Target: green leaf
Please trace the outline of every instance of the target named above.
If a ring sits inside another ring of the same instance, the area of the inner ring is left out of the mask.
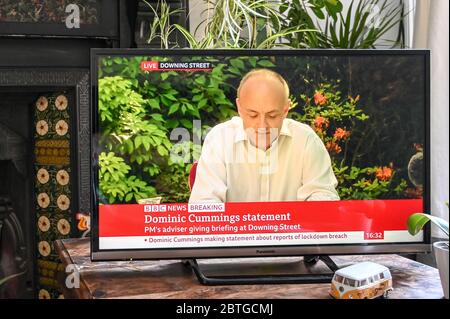
[[[242,69],[241,70],[245,69],[245,65],[243,61],[239,59],[232,59],[231,61],[230,59],[230,64],[234,67],[238,69]]]
[[[0,287],[8,281],[14,278],[26,273],[26,271],[25,271],[18,273],[7,276],[4,278],[0,279]]]
[[[180,120],[183,126],[190,129],[191,128],[193,127],[192,121],[190,121],[186,119],[182,119]]]
[[[171,89],[171,84],[168,82],[164,82],[159,85],[162,89],[167,90]]]
[[[264,67],[273,67],[275,66],[271,61],[267,60],[260,60],[262,61],[258,61],[258,65]]]
[[[198,108],[200,109],[206,105],[208,101],[207,99],[202,99],[198,104]]]
[[[149,151],[150,147],[150,137],[146,136],[142,138],[144,147],[146,151]]]
[[[141,136],[137,136],[134,140],[134,144],[136,149],[140,147],[139,146],[143,143],[142,142],[143,137]]]
[[[151,99],[147,101],[149,102],[148,103],[152,109],[160,109],[159,101],[156,99]]]
[[[335,0],[327,0],[324,2],[327,13],[328,13],[334,18],[332,19],[337,19],[337,13],[340,13],[342,10],[342,5],[339,1]],[[351,11],[350,8],[349,11]]]
[[[171,141],[167,139],[163,139],[162,142],[164,146],[168,149],[171,149],[173,146],[171,142],[169,142]],[[160,169],[157,167],[155,167],[155,169]]]
[[[168,152],[166,148],[161,145],[158,145],[157,147],[157,151],[159,154],[159,155],[163,156],[168,155]]]
[[[168,115],[175,113],[179,109],[180,105],[179,103],[176,103],[172,105],[169,110]]]
[[[130,202],[133,197],[134,194],[132,193],[130,193],[126,195],[125,200],[126,202]]]
[[[337,0],[326,0],[326,4],[327,3],[333,6],[337,6],[339,3],[339,1]]]
[[[421,230],[422,230],[425,224],[430,221],[434,223],[437,226],[445,233],[448,238],[449,234],[449,223],[445,220],[441,218],[427,214],[421,213],[415,213],[410,216],[407,221],[408,231],[411,235],[415,235]]]
[[[203,94],[197,94],[199,95],[194,95],[192,99],[193,102],[197,102],[201,100],[203,98]]]
[[[179,121],[175,119],[171,119],[167,121],[166,122],[166,126],[169,128],[173,128],[178,127],[179,123]]]
[[[230,67],[229,70],[229,72],[234,73],[232,74],[239,75],[240,77],[241,73],[242,72],[238,71],[240,70],[234,67]]]
[[[257,58],[255,57],[250,57],[249,60],[249,62],[253,68],[256,68]]]
[[[151,114],[149,115],[154,119],[158,121],[164,122],[164,118],[163,118],[162,114],[156,113]]]
[[[195,81],[198,84],[203,85],[201,86],[205,85],[206,81],[206,80],[205,76],[200,76],[196,78]]]
[[[169,106],[174,103],[163,95],[161,95],[160,98],[162,104],[166,106]]]
[[[131,154],[134,150],[133,143],[130,139],[128,139],[124,141],[124,144],[128,152],[129,153]]]
[[[187,102],[185,104],[188,110],[194,111],[192,110],[194,110],[194,106],[191,104]]]
[[[313,11],[317,18],[321,19],[321,20],[325,19],[325,16],[321,9],[316,7],[311,7],[312,12]]]
[[[200,114],[197,108],[193,108],[191,111],[191,114],[197,118],[200,119]]]
[[[162,96],[168,99],[168,100],[177,101],[179,100],[174,96],[171,94],[165,94]]]
[[[219,111],[223,118],[229,117],[228,116],[228,114],[226,109],[222,107],[222,108],[219,109]]]
[[[150,137],[149,140],[150,143],[150,139],[152,139],[153,140],[155,145],[160,145],[162,142],[162,138],[160,137],[155,136],[151,136],[151,138]]]
[[[170,75],[170,73],[166,72],[162,72],[161,74],[161,78],[163,81],[167,79]]]

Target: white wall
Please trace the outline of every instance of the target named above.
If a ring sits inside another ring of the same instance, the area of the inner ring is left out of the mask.
[[[388,48],[392,46],[394,41],[396,41],[399,30],[399,26],[397,25],[383,35],[382,40],[380,40],[374,45],[378,48]],[[343,5],[342,16],[346,17],[348,11],[352,0],[340,0]],[[388,0],[389,6],[393,7],[402,5],[400,0]],[[355,0],[352,10],[354,12],[358,3]],[[375,18],[377,13],[378,12],[375,7],[373,13]],[[319,23],[322,27],[324,25],[324,21],[319,21]],[[398,16],[400,17],[400,13]]]
[[[449,216],[449,209],[443,204],[449,201],[449,0],[417,0],[414,34],[414,48],[429,48],[431,52],[431,143],[431,214],[445,218],[448,222]],[[442,233],[436,229],[433,229],[433,235],[437,237],[444,237]]]
[[[190,14],[189,12],[190,30],[192,34],[200,23],[207,17],[207,13],[201,13],[207,8],[207,4],[205,0],[190,0],[189,2],[189,6]],[[195,36],[196,39],[199,40],[203,38],[205,34],[205,23],[201,25]]]

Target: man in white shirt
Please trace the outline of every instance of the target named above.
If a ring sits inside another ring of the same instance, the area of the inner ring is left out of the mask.
[[[206,136],[198,163],[195,180],[189,202],[243,202],[340,200],[336,191],[337,181],[332,170],[330,157],[322,141],[308,125],[286,118],[291,102],[289,98],[289,89],[285,80],[278,73],[265,69],[252,70],[242,78],[236,100],[239,116],[215,126]]]

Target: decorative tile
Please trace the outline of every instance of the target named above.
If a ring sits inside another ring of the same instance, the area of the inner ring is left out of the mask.
[[[70,165],[70,140],[55,140],[57,141],[49,140],[41,140],[36,142],[35,152],[36,162],[37,164],[46,165]]]
[[[50,177],[48,171],[44,168],[40,168],[37,173],[37,178],[38,182],[42,184],[46,184],[49,180]]]
[[[66,170],[62,169],[63,170],[59,170],[56,175],[56,179],[59,185],[64,186],[68,184],[70,179],[69,173]]]
[[[43,215],[41,215],[38,220],[38,226],[39,230],[43,232],[47,232],[50,228],[51,224],[49,218]]]
[[[60,111],[62,111],[66,109],[68,105],[68,100],[66,96],[64,95],[60,95],[56,98],[55,103],[55,107]]]
[[[44,289],[40,289],[38,294],[38,298],[41,299],[51,299],[50,292],[49,294],[48,290]]]
[[[55,128],[56,133],[60,136],[63,136],[67,134],[69,127],[68,123],[64,120],[60,120],[56,123]]]
[[[78,236],[76,216],[71,206],[72,186],[70,148],[71,141],[70,114],[69,100],[64,92],[40,96],[36,101],[35,118],[36,130],[34,136],[35,168],[35,183],[37,227],[38,284],[38,297],[44,299],[62,298],[61,289],[56,278],[57,273],[64,270],[54,247],[54,240]]]
[[[48,101],[46,97],[44,96],[42,96],[38,98],[35,104],[38,111],[42,112],[46,110],[48,106]]]

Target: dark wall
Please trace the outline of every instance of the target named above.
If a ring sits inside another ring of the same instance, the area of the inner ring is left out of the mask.
[[[19,137],[22,142],[21,147],[9,145],[5,140],[0,141],[6,149],[6,154],[0,150],[0,158],[4,159],[0,161],[0,197],[5,197],[11,200],[11,204],[14,212],[19,220],[23,232],[25,249],[25,256],[20,255],[28,261],[25,267],[28,271],[25,275],[11,284],[9,295],[18,298],[31,298],[33,294],[34,270],[32,261],[36,258],[34,249],[35,217],[32,203],[34,202],[33,193],[33,176],[31,164],[32,155],[31,140],[32,128],[29,124],[31,120],[30,116],[31,104],[35,99],[36,93],[14,88],[0,89],[0,122],[1,126]],[[23,157],[16,154],[12,154],[15,150],[24,155]],[[10,247],[8,248],[14,249],[17,247]],[[22,263],[17,263],[17,267]],[[4,138],[0,135],[0,139]]]
[[[98,0],[99,24],[86,25],[76,29],[67,29],[64,24],[26,23],[0,23],[0,67],[66,67],[89,68],[91,48],[134,47],[134,27],[138,0]]]
[[[23,67],[27,68],[48,67],[66,67],[89,68],[90,63],[89,59],[90,55],[90,48],[106,48],[115,46],[113,40],[87,39],[66,39],[40,38],[18,38],[0,38],[0,67]]]

